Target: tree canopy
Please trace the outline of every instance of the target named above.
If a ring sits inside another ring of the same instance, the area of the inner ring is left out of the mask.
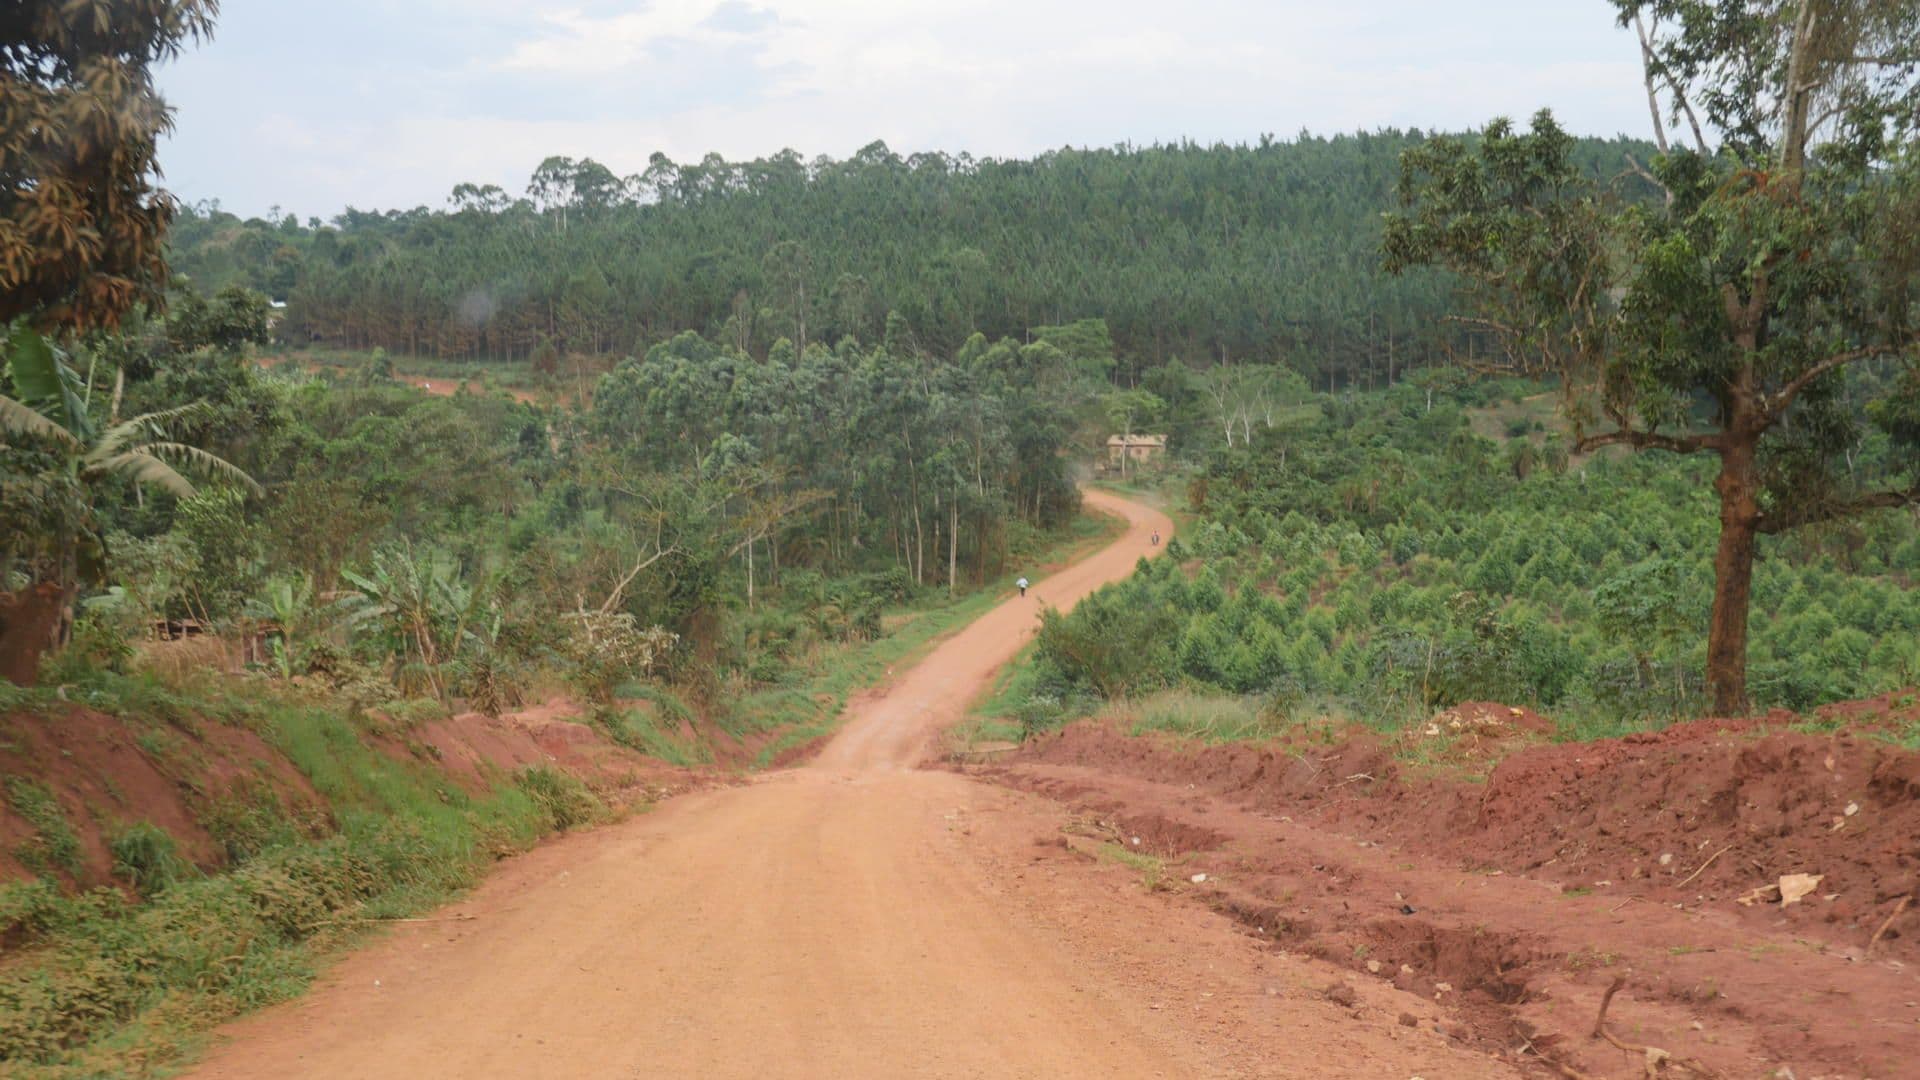
[[[1404,156],[1400,211],[1389,220],[1383,242],[1389,268],[1444,266],[1464,281],[1473,312],[1465,319],[1503,346],[1490,366],[1559,379],[1582,450],[1610,445],[1716,457],[1720,531],[1707,667],[1717,709],[1733,713],[1747,707],[1746,654],[1756,536],[1920,501],[1920,335],[1916,334],[1920,159],[1913,138],[1920,95],[1920,13],[1911,4],[1878,0],[1789,0],[1733,5],[1691,0],[1615,0],[1623,21],[1640,32],[1660,153],[1649,164],[1627,155],[1619,183],[1596,184],[1579,165],[1571,138],[1543,111],[1525,133],[1497,120],[1476,139],[1438,138]],[[1685,118],[1692,146],[1668,141],[1665,122]],[[1859,446],[1883,440],[1874,469],[1860,468]]]
[[[190,41],[208,36],[217,5],[213,0],[17,0],[0,13],[0,324],[27,315],[41,329],[109,326],[142,299],[154,299],[165,280],[164,236],[173,202],[157,188],[156,139],[170,127],[170,116],[154,85],[151,69]]]

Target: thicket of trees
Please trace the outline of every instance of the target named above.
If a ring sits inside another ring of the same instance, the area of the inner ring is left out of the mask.
[[[877,637],[881,611],[925,591],[991,580],[1077,516],[1079,501],[1062,448],[1089,380],[1086,363],[1052,344],[970,339],[954,358],[845,343],[798,350],[780,341],[764,361],[687,332],[605,374],[588,409],[516,401],[501,393],[432,397],[394,380],[383,356],[341,376],[256,368],[245,349],[265,336],[265,298],[234,287],[211,299],[177,292],[169,314],[136,313],[120,330],[71,341],[57,403],[72,423],[20,429],[0,450],[0,582],[14,594],[57,580],[76,602],[69,627],[39,628],[72,643],[54,662],[68,673],[125,664],[130,644],[184,624],[227,639],[235,662],[252,641],[268,650],[250,660],[284,677],[311,675],[370,705],[419,697],[505,708],[529,685],[571,681],[585,697],[609,699],[620,686],[662,678],[700,708],[724,712],[737,693],[784,682],[814,646]],[[222,466],[212,485],[187,485],[145,448],[165,421],[167,445]],[[25,351],[8,345],[12,384],[21,384]]]
[[[1168,359],[1286,361],[1317,385],[1382,385],[1406,369],[1435,361],[1446,344],[1471,351],[1485,344],[1439,323],[1450,292],[1441,274],[1383,275],[1377,254],[1381,213],[1391,205],[1400,152],[1421,142],[1423,133],[1394,131],[1232,146],[1179,145],[1051,152],[1028,162],[921,153],[902,159],[877,142],[844,162],[785,153],[752,161],[673,162],[657,155],[644,173],[622,179],[592,160],[548,159],[521,194],[463,183],[444,210],[347,211],[328,222],[237,218],[210,206],[184,211],[172,234],[174,266],[210,290],[237,281],[286,300],[286,339],[449,358],[528,359],[547,341],[564,351],[632,356],[687,329],[763,358],[780,337],[795,344],[880,341],[891,317],[919,348],[949,356],[973,333],[1024,339],[1028,328],[1100,316],[1112,330],[1120,386]],[[1626,153],[1651,150],[1629,141],[1581,140],[1573,151],[1579,168],[1602,180],[1628,169]]]

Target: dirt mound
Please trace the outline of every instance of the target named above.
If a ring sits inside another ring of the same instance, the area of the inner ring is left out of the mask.
[[[1920,879],[1920,755],[1858,735],[1819,736],[1743,723],[1709,721],[1597,744],[1532,747],[1497,766],[1480,801],[1478,822],[1459,824],[1488,860],[1573,881],[1631,883],[1670,902],[1722,901],[1791,873],[1821,874],[1820,901],[1781,913],[1798,923],[1821,923],[1857,931],[1863,921],[1916,891]]]
[[[1377,735],[1365,731],[1331,744],[1304,737],[1269,745],[1192,746],[1157,737],[1130,737],[1095,721],[1077,724],[1029,744],[1005,762],[1070,765],[1193,787],[1258,808],[1421,845],[1472,870],[1522,872],[1580,890],[1608,889],[1682,906],[1707,905],[1860,948],[1902,899],[1920,888],[1920,754],[1853,734],[1818,735],[1782,729],[1768,720],[1706,720],[1647,734],[1580,744],[1517,744],[1500,760],[1485,783],[1407,774]],[[1734,906],[1733,899],[1795,872],[1822,876],[1816,894],[1799,904]],[[1893,954],[1920,957],[1920,910],[1912,927],[1888,926],[1879,947]]]
[[[1396,779],[1399,770],[1385,741],[1361,733],[1332,745],[1299,738],[1275,744],[1224,743],[1197,748],[1170,738],[1124,736],[1105,724],[1087,720],[1034,739],[1006,760],[1078,765],[1137,776],[1183,782],[1214,793],[1234,793],[1248,798],[1277,800],[1318,799],[1339,783]]]
[[[407,748],[418,757],[424,752],[470,791],[479,791],[492,784],[502,770],[510,771],[532,765],[558,765],[601,792],[663,787],[678,790],[695,785],[701,776],[692,770],[669,766],[613,741],[602,731],[588,723],[578,705],[562,698],[497,717],[471,712],[424,724],[407,737]]]

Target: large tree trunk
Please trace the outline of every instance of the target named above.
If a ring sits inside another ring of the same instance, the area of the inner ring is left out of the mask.
[[[1715,714],[1725,716],[1745,715],[1749,707],[1746,683],[1749,620],[1758,513],[1757,438],[1732,442],[1723,450],[1721,471],[1714,484],[1721,501],[1721,533],[1715,559],[1715,592],[1710,621],[1706,681],[1713,694]]]
[[[42,582],[12,593],[0,593],[0,678],[22,686],[31,686],[36,684],[40,658],[56,645],[72,602],[71,594],[56,583]]]

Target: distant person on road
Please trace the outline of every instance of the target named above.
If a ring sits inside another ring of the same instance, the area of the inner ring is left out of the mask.
[[[1151,542],[1152,546],[1158,546],[1160,543],[1160,533],[1156,530],[1152,533]]]
[[[1022,575],[1016,582],[1021,597],[1025,597],[1029,586],[1029,580]]]

